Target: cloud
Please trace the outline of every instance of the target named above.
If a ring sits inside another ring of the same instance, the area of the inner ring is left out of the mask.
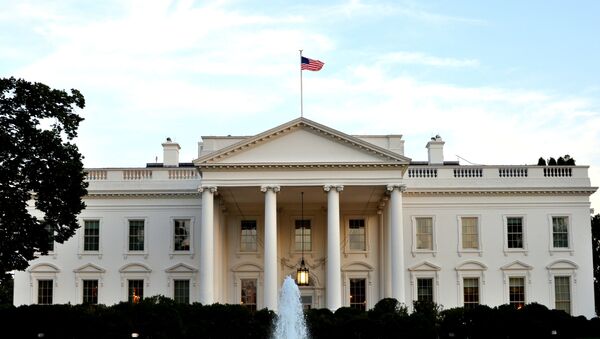
[[[381,64],[411,64],[441,67],[475,67],[479,66],[479,61],[474,59],[465,59],[443,58],[429,55],[417,52],[404,52],[399,52],[388,53],[381,56],[376,61]]]

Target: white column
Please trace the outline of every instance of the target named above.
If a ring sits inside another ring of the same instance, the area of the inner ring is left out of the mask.
[[[261,191],[265,193],[265,207],[264,216],[265,220],[264,231],[264,292],[264,307],[277,312],[278,302],[278,297],[277,260],[277,197],[276,193],[280,190],[280,186],[271,185],[261,186]]]
[[[202,186],[198,189],[202,194],[202,203],[200,237],[200,259],[199,282],[200,286],[199,293],[199,302],[206,305],[215,303],[214,296],[214,245],[214,194],[218,189],[213,186]]]
[[[386,190],[390,191],[390,204],[391,214],[390,218],[391,236],[391,264],[392,298],[397,299],[400,303],[405,303],[404,255],[403,228],[402,197],[402,192],[406,189],[405,185],[388,185]]]
[[[342,293],[341,270],[340,243],[340,221],[339,198],[339,192],[343,191],[343,186],[328,185],[323,188],[328,193],[327,226],[327,258],[326,287],[326,307],[332,311],[336,310],[342,306]]]

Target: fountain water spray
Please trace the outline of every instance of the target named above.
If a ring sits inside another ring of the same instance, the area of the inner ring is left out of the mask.
[[[289,276],[287,276],[284,281],[280,294],[278,308],[278,313],[276,322],[274,338],[277,339],[308,339],[308,333],[303,312],[303,309],[300,297],[300,291],[294,280]]]

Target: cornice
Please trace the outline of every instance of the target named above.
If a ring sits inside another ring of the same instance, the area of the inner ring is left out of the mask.
[[[573,195],[588,196],[592,194],[596,191],[597,187],[565,188],[487,188],[465,189],[456,188],[448,189],[437,189],[433,188],[423,189],[417,189],[409,187],[402,195],[408,197],[431,196],[514,196],[565,195]]]
[[[138,191],[134,192],[118,191],[100,191],[96,192],[89,192],[83,199],[91,199],[114,198],[182,198],[200,198],[202,193],[196,192],[160,192],[154,191],[142,192]]]
[[[197,164],[198,167],[204,170],[219,169],[219,170],[226,169],[234,170],[245,169],[297,169],[332,168],[336,169],[347,168],[369,168],[373,169],[380,168],[399,168],[403,169],[409,166],[406,164],[395,162],[383,162],[381,163],[207,163]]]

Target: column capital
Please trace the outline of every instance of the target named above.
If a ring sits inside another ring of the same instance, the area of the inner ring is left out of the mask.
[[[215,186],[206,185],[202,185],[198,187],[198,192],[202,193],[202,192],[206,191],[205,190],[210,192],[211,193],[216,193],[217,191],[217,187]]]
[[[278,185],[262,185],[260,189],[261,191],[261,192],[265,193],[269,190],[273,191],[274,193],[278,193],[280,190],[280,186]]]
[[[325,185],[323,188],[325,192],[329,192],[330,190],[334,189],[338,192],[339,192],[343,191],[344,187],[343,185]]]
[[[387,187],[387,191],[393,192],[396,188],[397,189],[401,192],[405,192],[406,190],[406,185],[404,184],[388,184]]]

